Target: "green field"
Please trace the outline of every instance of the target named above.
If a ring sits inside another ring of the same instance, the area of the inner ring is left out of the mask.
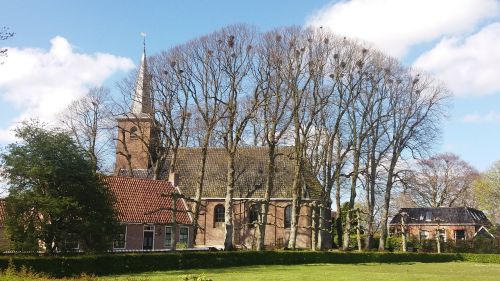
[[[101,280],[182,280],[182,276],[188,274],[203,274],[214,281],[225,280],[256,280],[260,281],[271,280],[390,280],[482,280],[500,280],[500,264],[473,263],[467,262],[453,262],[449,263],[413,263],[391,264],[368,263],[364,264],[319,264],[282,266],[284,265],[237,267],[218,269],[206,269],[181,271],[156,272],[140,274],[105,277],[98,278]]]

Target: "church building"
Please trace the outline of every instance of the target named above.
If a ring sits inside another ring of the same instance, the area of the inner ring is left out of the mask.
[[[201,168],[201,148],[187,147],[178,149],[175,171],[168,171],[170,158],[164,164],[165,170],[159,179],[154,180],[151,164],[151,142],[155,141],[153,126],[155,120],[146,54],[144,50],[142,56],[130,112],[117,119],[118,132],[117,138],[115,175],[107,180],[108,185],[118,199],[117,208],[123,227],[123,233],[115,243],[115,248],[124,250],[143,249],[161,250],[170,248],[171,226],[174,222],[179,225],[175,234],[178,242],[187,247],[213,247],[222,248],[224,243],[224,203],[226,187],[227,159],[226,151],[219,147],[209,148],[206,163],[206,172],[202,196],[202,208],[197,224],[192,223],[191,200],[177,199],[176,204],[170,196],[175,192],[191,199],[195,198],[198,175]],[[267,147],[239,147],[235,164],[237,177],[235,187],[233,208],[234,212],[234,246],[241,248],[255,248],[257,242],[255,221],[258,214],[256,202],[263,200],[267,173]],[[276,160],[276,175],[269,209],[265,243],[267,248],[282,248],[288,245],[291,222],[291,206],[294,169],[293,148],[279,148],[279,155]],[[311,248],[312,223],[311,216],[311,208],[305,204],[301,207],[297,237],[297,248]],[[321,190],[320,184],[314,175],[310,174],[305,177],[302,198],[303,203],[311,202],[319,199]],[[193,234],[194,225],[198,225],[193,245],[189,241]],[[176,206],[177,217],[172,215],[172,206]]]

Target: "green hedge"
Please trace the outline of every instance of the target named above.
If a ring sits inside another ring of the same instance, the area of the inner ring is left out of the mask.
[[[100,275],[135,273],[153,271],[201,268],[217,268],[238,266],[261,265],[326,263],[348,264],[359,263],[437,262],[466,261],[479,262],[500,263],[500,255],[484,254],[435,254],[421,253],[417,254],[411,253],[380,253],[376,252],[358,253],[332,252],[278,251],[257,252],[253,251],[242,251],[238,252],[189,252],[167,253],[125,254],[89,255],[64,257],[48,257],[4,256],[0,257],[0,269],[7,268],[10,258],[17,269],[24,265],[34,271],[48,274],[55,277],[78,275],[84,273]]]

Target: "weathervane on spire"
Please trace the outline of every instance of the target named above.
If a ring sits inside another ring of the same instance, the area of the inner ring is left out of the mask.
[[[148,35],[144,32],[141,32],[140,34],[143,38],[143,46],[144,52],[145,54],[146,46],[146,35]]]

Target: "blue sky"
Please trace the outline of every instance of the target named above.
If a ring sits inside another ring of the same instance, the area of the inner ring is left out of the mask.
[[[155,53],[231,24],[246,23],[254,25],[263,31],[290,25],[308,25],[325,26],[340,34],[365,40],[391,55],[399,58],[408,66],[412,65],[430,72],[445,82],[454,93],[453,105],[449,112],[450,118],[443,123],[443,137],[436,146],[436,152],[450,151],[457,154],[480,170],[485,170],[493,161],[500,160],[500,149],[498,145],[500,137],[500,0],[403,0],[295,1],[90,1],[1,1],[2,13],[0,26],[7,26],[16,33],[14,38],[0,42],[0,46],[9,46],[9,57],[0,59],[4,62],[0,67],[0,146],[13,140],[9,130],[23,118],[38,117],[49,122],[55,120],[58,111],[71,101],[84,94],[89,87],[105,85],[115,92],[114,83],[131,71],[139,59],[142,46],[140,32],[147,32],[147,53]]]

